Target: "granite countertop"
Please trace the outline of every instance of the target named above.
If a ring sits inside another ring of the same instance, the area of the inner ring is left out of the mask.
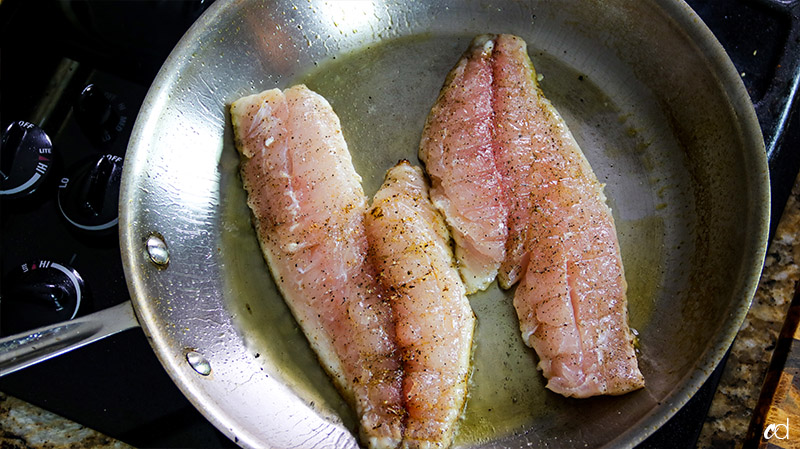
[[[16,398],[0,393],[0,449],[71,449],[86,448],[109,449],[127,449],[131,447],[93,430],[41,409]]]
[[[769,247],[761,279],[750,310],[733,345],[697,445],[697,449],[742,448],[757,405],[768,366],[800,278],[800,176],[798,176],[790,198]],[[129,448],[130,446],[13,397],[0,393],[0,449],[32,448]]]

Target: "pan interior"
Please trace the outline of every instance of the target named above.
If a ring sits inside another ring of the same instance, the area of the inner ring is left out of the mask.
[[[692,205],[692,198],[679,188],[684,161],[659,157],[652,148],[654,121],[637,123],[644,118],[630,109],[623,110],[588,76],[543,51],[531,48],[544,91],[564,114],[607,188],[620,230],[628,281],[632,325],[643,332],[648,329],[656,302],[670,299],[657,297],[665,282],[665,239],[677,239],[678,229],[692,229],[691,216],[673,209]],[[346,139],[369,197],[377,190],[387,169],[403,158],[419,163],[416,154],[423,123],[445,76],[469,42],[471,36],[426,36],[396,39],[331,59],[298,79],[328,99],[341,119]],[[504,292],[495,284],[487,291],[470,297],[479,320],[470,397],[458,441],[466,444],[489,439],[547,418],[559,421],[557,415],[573,413],[580,404],[561,400],[546,391],[533,352],[522,343],[512,303],[513,291]],[[233,290],[243,292],[233,304],[244,329],[252,330],[253,345],[281,362],[282,374],[312,391],[314,385],[328,384],[295,323],[288,319],[287,309],[267,274],[263,275],[265,282],[253,289],[253,280],[231,279]],[[258,245],[247,227],[240,233],[223,235],[223,258],[237,259]],[[231,206],[230,223],[249,223],[239,183],[231,183],[229,194],[237,200],[222,202]],[[313,402],[340,410],[338,397],[327,388]],[[677,143],[664,140],[655,146],[676,152]],[[252,277],[250,269],[227,270],[230,275]],[[256,253],[247,265],[263,265]],[[297,356],[296,347],[304,347],[303,358]],[[281,338],[263,329],[279,330]],[[226,238],[243,238],[240,242],[228,242]],[[662,183],[660,178],[671,178],[672,184]],[[269,300],[258,297],[269,290]],[[690,182],[684,174],[683,184]]]
[[[216,425],[243,446],[289,447],[307,428],[303,422],[316,422],[315,446],[340,438],[350,448],[356,419],[323,372],[275,286],[259,250],[242,189],[227,107],[242,95],[303,82],[327,98],[339,116],[355,165],[369,197],[378,189],[386,170],[403,157],[419,164],[416,153],[423,124],[444,79],[476,33],[509,32],[525,37],[544,92],[564,117],[605,188],[618,228],[628,284],[630,322],[639,334],[639,357],[648,387],[626,396],[573,401],[546,391],[534,353],[522,344],[509,293],[494,286],[470,298],[478,323],[469,398],[455,444],[459,447],[573,447],[632,446],[651,432],[694,392],[722,355],[744,314],[764,252],[765,165],[750,104],[743,103],[741,83],[732,94],[717,70],[733,70],[695,43],[701,30],[688,35],[675,20],[690,12],[675,2],[599,2],[463,3],[450,7],[426,3],[380,5],[357,2],[348,16],[337,2],[311,2],[302,6],[279,2],[274,9],[249,1],[214,6],[183,39],[156,80],[134,130],[123,182],[122,238],[136,311],[162,362],[184,392]],[[150,267],[140,249],[142,240],[155,231],[170,244],[171,262],[167,270]],[[187,351],[201,351],[214,368],[212,376],[200,378],[184,363]],[[670,45],[675,72],[656,80],[665,46]],[[291,418],[286,419],[282,402],[291,403]],[[654,37],[641,30],[658,30]]]

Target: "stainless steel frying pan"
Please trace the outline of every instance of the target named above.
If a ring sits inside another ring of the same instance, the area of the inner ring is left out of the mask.
[[[400,158],[414,160],[423,122],[447,73],[476,33],[513,33],[525,38],[545,92],[565,118],[605,187],[618,225],[629,289],[631,324],[639,333],[640,364],[647,381],[646,389],[620,397],[573,400],[546,391],[533,353],[521,343],[509,295],[495,287],[470,299],[479,319],[470,394],[455,447],[631,447],[651,434],[693,395],[725,354],[749,306],[764,257],[768,227],[769,190],[764,145],[750,100],[736,71],[717,41],[687,5],[675,0],[493,1],[223,1],[219,0],[193,26],[170,55],[150,89],[135,126],[126,158],[120,202],[120,243],[135,312],[158,357],[178,386],[212,423],[243,447],[295,448],[351,448],[358,444],[352,433],[357,421],[322,371],[269,276],[249,221],[227,109],[234,99],[265,89],[303,82],[327,97],[340,117],[356,165],[369,195],[375,192],[386,170]]]

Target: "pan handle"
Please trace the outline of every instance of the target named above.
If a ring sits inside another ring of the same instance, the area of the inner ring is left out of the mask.
[[[67,321],[54,324],[0,339],[0,377],[75,349],[125,330],[139,326],[130,300],[115,306]]]

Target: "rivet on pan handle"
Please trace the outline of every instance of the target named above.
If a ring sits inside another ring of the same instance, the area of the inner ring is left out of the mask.
[[[198,373],[204,376],[208,376],[211,372],[211,367],[209,362],[203,355],[196,351],[191,350],[186,354],[186,358],[190,366]]]
[[[161,269],[167,268],[169,261],[169,251],[163,236],[155,232],[151,232],[146,239],[146,250],[150,260],[156,266]]]

